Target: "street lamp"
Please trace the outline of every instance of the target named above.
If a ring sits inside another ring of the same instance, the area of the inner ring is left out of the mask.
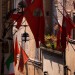
[[[22,37],[22,46],[24,50],[25,48],[26,53],[29,54],[29,42],[30,38],[28,33],[26,32],[23,33],[21,39]]]
[[[25,31],[22,35],[22,41],[26,41],[24,42],[29,41],[29,34],[26,32]]]
[[[22,12],[23,15],[24,8],[26,7],[26,2],[22,0],[18,3],[18,8],[21,10],[18,12]]]
[[[20,8],[25,8],[26,6],[25,0],[24,2],[23,0],[18,3],[18,4]]]
[[[29,42],[30,37],[29,39],[29,34],[26,32],[25,31],[22,35],[22,44],[23,46],[26,42],[26,45],[28,40]]]
[[[45,70],[44,75],[48,75],[48,72],[46,71]]]

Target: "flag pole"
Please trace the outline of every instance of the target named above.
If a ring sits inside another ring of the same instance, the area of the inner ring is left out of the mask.
[[[63,52],[63,56],[64,62],[64,75],[67,75],[67,71],[66,60],[66,48]],[[64,16],[65,12],[64,8],[65,9],[64,7],[66,7],[66,2],[65,4],[66,0],[63,0],[63,14]]]

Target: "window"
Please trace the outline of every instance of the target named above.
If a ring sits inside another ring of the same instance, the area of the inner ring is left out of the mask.
[[[46,16],[49,16],[49,11],[47,11],[46,14]]]

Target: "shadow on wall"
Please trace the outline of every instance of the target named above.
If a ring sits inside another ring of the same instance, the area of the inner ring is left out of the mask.
[[[43,70],[44,68],[44,75],[52,74],[53,75],[57,74],[58,75],[63,75],[63,66],[64,62],[62,57],[54,54],[52,54],[48,52],[44,52],[44,65],[43,63],[44,67]],[[49,71],[50,71],[50,72],[49,73]]]

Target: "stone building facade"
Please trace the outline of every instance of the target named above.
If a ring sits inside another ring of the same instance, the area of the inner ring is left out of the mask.
[[[0,7],[1,5],[0,10],[1,8],[0,17],[0,25],[1,23],[0,28],[0,32],[1,30],[0,34],[1,32],[0,37],[0,41],[1,39],[0,46],[1,50],[0,51],[0,58],[1,56],[0,61],[0,74],[8,75],[9,71],[8,71],[5,63],[7,59],[12,51],[13,47],[12,49],[12,44],[16,37],[17,35],[18,41],[18,46],[20,44],[21,46],[21,42],[22,38],[21,40],[21,35],[24,33],[25,29],[24,27],[20,27],[23,29],[17,31],[17,32],[13,37],[12,32],[14,32],[16,28],[11,26],[13,24],[9,24],[12,22],[8,19],[7,19],[9,16],[7,13],[13,9],[18,7],[17,6],[17,5],[20,0],[18,2],[15,0],[7,0],[9,1],[5,0],[2,0],[0,3]],[[29,25],[26,29],[26,31],[29,35],[30,40],[24,44],[26,44],[26,46],[25,50],[29,57],[30,60],[31,58],[31,62],[29,61],[28,60],[27,66],[28,66],[26,70],[25,72],[24,70],[24,74],[20,73],[18,70],[18,62],[17,65],[15,67],[15,74],[18,75],[25,75],[27,73],[29,75],[33,75],[31,74],[36,75],[42,75],[43,73],[42,74],[42,70],[41,66],[38,65],[40,65],[39,56],[39,49],[36,49],[36,46],[34,37],[31,31]],[[24,16],[24,19],[21,21],[25,21],[26,22],[22,23],[23,24],[25,25],[27,23],[25,20],[25,18]],[[8,44],[9,45],[5,47],[3,44],[4,43],[7,42],[6,45]],[[13,41],[8,39],[9,38],[13,38]],[[18,59],[17,61],[19,62]],[[20,49],[20,46],[19,47]]]
[[[1,23],[0,27],[1,29],[0,28],[1,32],[0,36],[1,34],[1,40],[4,33],[2,33],[6,31],[5,30],[8,26],[10,21],[5,19],[9,17],[5,15],[12,9],[15,8],[17,8],[17,5],[20,0],[16,1],[17,0],[12,1],[14,0],[7,0],[9,1],[5,0],[2,0],[2,2],[0,2],[1,6],[0,9],[1,7],[1,13],[0,11],[1,18],[0,16],[1,20],[0,19]],[[54,0],[49,1],[51,0],[43,0],[44,4],[45,20],[46,25],[45,30],[46,32],[46,33],[51,34],[53,34],[54,30],[53,32],[53,26],[55,23],[56,22],[52,19],[54,19],[53,14],[55,15],[57,14],[53,12],[57,12],[54,10],[56,9],[53,4],[54,4]],[[39,59],[37,52],[38,52],[38,48],[37,50],[35,46],[35,41],[36,40],[32,39],[33,38],[34,38],[32,33],[29,32],[31,32],[29,28],[29,25],[27,28],[27,32],[28,32],[30,36],[31,37],[29,38],[33,40],[31,40],[29,41],[30,45],[28,46],[31,48],[28,48],[32,51],[29,52],[29,57],[33,59],[34,61],[36,58],[36,61],[38,57]],[[11,36],[12,34],[12,28],[11,28],[3,39],[4,40],[8,42],[9,43],[11,43],[9,46],[9,50],[5,51],[7,52],[5,53],[0,52],[2,53],[0,54],[2,58],[0,58],[1,61],[0,62],[1,64],[2,59],[4,60],[3,64],[9,56],[9,55],[11,51],[11,47],[12,49],[11,45],[12,45],[12,41],[7,40],[6,38]],[[29,67],[28,65],[28,71],[29,75],[31,75],[31,71],[33,74],[34,75],[41,75],[41,73],[42,73],[43,74],[42,70],[41,70],[37,67],[32,64],[33,63],[28,62]],[[22,41],[20,40],[19,39],[22,39],[20,38],[19,37],[19,33],[24,32],[24,28],[23,31],[19,31],[14,37],[14,40],[16,35],[18,37],[18,42],[19,41]],[[8,70],[7,70],[6,66],[2,66],[5,68],[1,71],[5,73],[3,74],[8,74]],[[17,65],[15,69],[16,75],[20,74],[18,70],[17,71],[18,66]],[[58,11],[57,13],[59,17],[58,16],[59,20],[60,18],[61,13],[60,16]],[[2,41],[1,44],[1,48],[3,48],[2,45]],[[61,7],[60,4],[59,6]],[[61,19],[60,21],[61,24]],[[48,30],[46,30],[47,29],[48,27]],[[39,72],[40,72],[41,72],[40,74]],[[21,42],[20,43],[21,45]],[[37,54],[37,57],[36,55]]]
[[[10,54],[11,50],[12,47],[11,46],[12,45],[12,41],[10,41],[5,38],[10,37],[12,35],[11,33],[12,33],[12,28],[8,31],[8,33],[6,34],[6,37],[3,38],[3,40],[7,41],[8,43],[11,43],[11,44],[9,45],[9,50],[5,51],[5,53],[2,53],[2,48],[4,47],[2,46],[2,37],[6,28],[8,27],[9,24],[9,20],[7,22],[5,18],[6,18],[6,14],[7,14],[7,12],[9,12],[9,10],[13,9],[14,8],[18,6],[16,4],[17,2],[15,3],[15,1],[17,1],[17,0],[9,0],[7,1],[7,0],[0,0],[0,9],[1,11],[0,11],[0,66],[2,65],[3,54],[4,54],[4,62],[3,63],[6,61],[7,58],[8,58],[9,54]],[[63,0],[55,0],[56,2],[54,7],[54,0],[43,0],[44,3],[44,12],[46,12],[44,13],[45,14],[45,24],[46,24],[45,31],[47,35],[48,32],[50,34],[54,33],[53,27],[57,23],[56,20],[54,19],[53,15],[57,16],[58,20],[61,26],[62,25],[62,14],[59,12],[58,7],[62,13],[63,12],[63,7],[59,4],[62,3],[63,6]],[[59,75],[61,75],[62,72],[62,75],[63,75],[63,60],[61,60],[61,58],[60,57],[55,57],[55,55],[53,55],[52,56],[50,55],[48,56],[48,60],[45,59],[45,57],[46,55],[44,54],[45,56],[44,56],[43,60],[44,59],[44,64],[39,64],[39,62],[38,61],[34,62],[35,63],[38,62],[37,66],[36,64],[34,65],[31,62],[28,62],[28,75],[43,75],[44,73],[42,73],[46,70],[44,67],[47,67],[45,66],[46,64],[45,60],[47,61],[50,61],[51,62],[52,59],[54,63],[55,59],[58,59],[58,61],[55,64],[57,64],[55,65],[56,66],[58,67],[59,66],[62,66],[58,68],[61,68],[62,71],[60,71],[61,72],[60,74],[57,73]],[[66,64],[68,68],[67,68],[68,70],[67,70],[67,75],[75,75],[75,61],[74,61],[75,60],[75,51],[74,50],[75,50],[75,43],[74,43],[75,41],[72,41],[72,40],[68,44],[66,49]],[[32,60],[34,60],[37,59],[37,56],[40,62],[40,57],[38,57],[38,55],[36,56],[37,52],[38,52],[38,49],[36,50],[36,47],[35,47],[35,40],[31,38],[34,38],[33,35],[30,30],[29,26],[28,26],[27,31],[29,34],[30,35],[30,39],[32,39],[32,40],[31,40],[28,42],[30,44],[29,46],[29,49],[30,49],[29,56],[30,56],[30,58],[32,58]],[[75,23],[75,18],[74,17],[75,16],[75,10],[73,5],[73,2],[74,0],[64,0],[65,3],[66,9],[69,14],[70,14]],[[8,71],[5,65],[3,70],[2,70],[2,67],[0,67],[0,74],[1,74],[1,72],[3,72],[4,71],[4,74],[8,74]],[[75,30],[72,30],[72,39],[75,39]],[[21,44],[21,40],[19,40],[19,39],[22,39],[18,37],[20,32],[21,33],[22,31],[20,31],[14,36],[14,39],[17,34],[18,39],[20,42],[19,43]],[[15,71],[16,71],[16,75],[19,75],[20,74],[21,75],[22,74],[17,71],[17,66]],[[52,71],[51,71],[52,69],[49,68],[52,74],[53,71],[56,71],[56,69],[59,69],[57,68]],[[39,66],[41,65],[41,66],[43,65],[43,68],[41,67],[42,69],[39,69]],[[58,63],[59,61],[62,61],[62,63]],[[23,29],[23,32],[24,32],[24,29]],[[32,49],[30,49],[32,47]],[[52,64],[52,66],[54,65]],[[44,69],[43,71],[42,69]],[[28,48],[27,51],[28,51]],[[50,65],[51,63],[49,64]],[[54,75],[55,75],[55,72]],[[72,43],[72,42],[74,42]],[[48,28],[48,29],[47,28]],[[47,30],[46,30],[47,29]],[[31,44],[30,43],[31,43]],[[70,43],[71,43],[71,44]],[[35,50],[36,50],[36,51]],[[39,51],[40,52],[40,51]],[[40,55],[39,55],[40,56]],[[49,57],[50,56],[50,57]],[[42,63],[43,63],[43,62]],[[59,65],[58,65],[59,64]],[[39,66],[38,66],[39,65]],[[54,68],[54,67],[53,67]]]

